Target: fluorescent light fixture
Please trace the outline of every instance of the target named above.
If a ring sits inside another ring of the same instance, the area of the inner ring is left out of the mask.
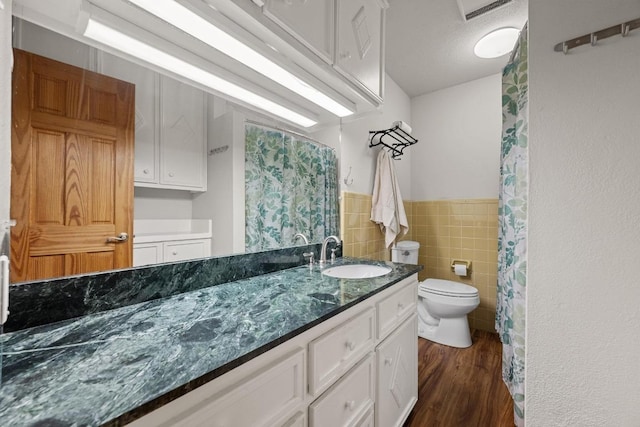
[[[210,46],[238,61],[332,113],[340,117],[349,116],[355,112],[344,106],[275,63],[184,6],[172,0],[128,0],[132,3],[165,21],[189,34]]]
[[[304,127],[314,126],[317,122],[274,102],[191,64],[112,28],[90,17],[83,35],[92,39],[167,70],[210,88],[283,118]]]
[[[500,57],[512,51],[514,47],[520,31],[516,28],[510,27],[505,27],[492,31],[481,38],[476,44],[474,48],[474,52],[476,56],[487,59]]]

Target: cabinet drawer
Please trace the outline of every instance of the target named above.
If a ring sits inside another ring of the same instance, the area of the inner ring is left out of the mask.
[[[300,349],[279,362],[233,387],[218,394],[219,397],[198,407],[189,410],[189,415],[180,419],[180,425],[191,426],[261,426],[304,425],[305,417],[299,408],[304,399],[304,351]]]
[[[373,349],[375,338],[374,326],[375,312],[372,307],[347,320],[343,325],[335,328],[309,343],[309,392],[315,396],[339,378],[353,366],[367,353]]]
[[[181,261],[185,260],[203,258],[209,256],[210,252],[210,239],[202,239],[200,240],[178,241],[174,242],[164,243],[164,262],[170,262]]]
[[[356,366],[346,375],[313,403],[309,406],[309,415],[310,427],[317,427],[330,426],[334,427],[343,426],[360,426],[366,419],[367,412],[371,412],[374,400],[374,372],[373,353],[370,353],[365,359]]]
[[[418,282],[412,277],[403,287],[386,298],[377,303],[378,323],[378,339],[381,340],[404,321],[411,313],[416,313],[417,307],[417,300]]]

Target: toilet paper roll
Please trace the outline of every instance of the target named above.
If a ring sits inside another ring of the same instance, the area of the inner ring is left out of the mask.
[[[403,121],[396,121],[391,125],[396,126],[397,126],[405,132],[409,134],[411,134],[412,129],[408,124]]]
[[[455,264],[454,267],[454,273],[459,276],[467,276],[467,268],[465,264]]]

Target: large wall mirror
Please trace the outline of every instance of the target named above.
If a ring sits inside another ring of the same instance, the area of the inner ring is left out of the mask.
[[[42,70],[42,77],[23,85],[24,92],[14,92],[17,103],[42,105],[41,111],[30,115],[32,123],[29,138],[45,141],[44,147],[25,151],[31,169],[43,170],[28,182],[12,179],[12,185],[31,186],[21,203],[30,209],[28,216],[49,224],[48,245],[73,247],[57,235],[57,225],[91,216],[97,223],[110,215],[100,213],[123,208],[117,201],[111,208],[99,190],[87,196],[93,181],[117,180],[122,167],[129,167],[136,186],[129,189],[131,205],[126,226],[113,230],[113,239],[126,238],[139,250],[138,255],[152,257],[145,264],[178,261],[178,252],[186,249],[188,258],[200,258],[203,244],[206,256],[219,256],[305,244],[296,234],[303,233],[315,244],[324,236],[338,233],[337,160],[335,151],[305,136],[283,130],[261,117],[159,72],[128,61],[113,52],[108,53],[21,19],[14,17],[13,47],[37,55],[14,70]],[[135,84],[135,106],[130,132],[135,138],[129,154],[135,159],[122,160],[109,142],[109,107],[111,97],[119,98],[122,90],[114,85],[112,93],[101,83],[92,83],[93,74],[79,75],[77,86],[93,93],[94,110],[104,115],[104,123],[93,130],[89,143],[85,144],[87,129],[74,133],[71,122],[58,111],[84,107],[62,102],[57,96],[65,90],[73,96],[76,85],[69,76],[74,74],[41,57]],[[12,283],[108,270],[114,268],[113,259],[90,250],[88,255],[74,249],[65,255],[55,250],[49,258],[42,246],[24,265],[31,270],[31,276],[12,277]],[[58,208],[39,208],[39,201],[62,197],[88,198],[92,200],[73,212]],[[165,132],[180,142],[190,139],[205,141],[195,153],[177,146],[158,147],[158,132]],[[275,224],[275,210],[285,215],[304,217],[305,221],[291,220],[288,227]],[[183,239],[166,240],[164,245],[143,236],[183,233]],[[180,246],[189,236],[201,246]],[[41,112],[59,115],[56,120],[46,118]],[[15,241],[12,237],[12,253],[20,252]],[[70,239],[81,240],[83,233],[75,233]],[[203,169],[207,171],[206,178],[201,180]],[[12,190],[12,210],[16,192]],[[128,260],[133,267],[135,255]],[[104,167],[104,158],[111,168]]]

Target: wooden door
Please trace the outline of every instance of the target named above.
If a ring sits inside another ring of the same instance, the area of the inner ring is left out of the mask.
[[[129,267],[132,263],[133,185],[135,87],[131,84],[26,52],[14,48],[14,66],[12,84],[12,146],[11,217],[18,221],[11,234],[11,282],[18,282]],[[125,232],[129,237],[125,242],[108,243],[108,239]]]

